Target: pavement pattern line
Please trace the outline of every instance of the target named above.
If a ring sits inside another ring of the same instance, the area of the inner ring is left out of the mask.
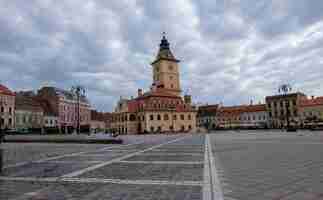
[[[142,155],[147,156],[186,156],[184,155],[193,156],[203,156],[204,153],[166,153],[168,152],[162,153],[153,153],[149,152],[149,153],[142,154]]]
[[[251,141],[246,141],[241,140],[232,142],[234,144],[257,144],[255,143],[264,144],[280,144],[284,145],[288,144],[299,145],[323,145],[323,142],[302,142],[304,143],[296,142],[292,142],[276,141],[255,141],[257,140],[250,142]]]
[[[80,183],[104,183],[121,184],[125,184],[146,185],[167,185],[186,186],[202,186],[203,184],[202,182],[198,181],[175,181],[153,180],[138,180],[116,179],[111,179],[89,178],[64,178],[54,177],[48,178],[26,177],[0,177],[0,180],[5,181],[15,181],[36,182],[48,182],[48,183],[52,182],[59,183],[63,182]]]
[[[81,157],[98,157],[107,156],[107,154],[82,154],[77,156]]]
[[[67,157],[78,156],[82,154],[85,154],[100,151],[108,149],[116,148],[117,147],[109,146],[111,147],[106,147],[101,149],[88,151],[81,152],[77,152],[68,154],[65,154],[57,156],[47,158],[38,160],[30,162],[32,161],[21,162],[9,165],[4,166],[3,169],[11,168],[16,167],[18,167],[32,163],[38,163],[53,160],[59,159]],[[130,143],[132,144],[122,145],[122,147],[134,145],[139,144],[137,143]],[[143,141],[142,143],[144,143]]]
[[[86,163],[95,163],[93,164],[97,163],[101,163],[106,161],[105,160],[99,161],[100,160],[92,161],[58,161],[52,160],[54,161],[46,161],[43,163],[50,163],[65,164],[74,164],[74,163],[76,164],[81,163],[79,164]]]
[[[205,137],[205,146],[204,167],[204,171],[203,192],[203,200],[223,200],[224,198],[220,182],[218,177],[218,173],[216,168],[210,140],[209,135],[208,133]]]
[[[119,161],[116,163],[121,163],[138,164],[181,164],[185,165],[186,164],[188,165],[203,164],[203,162],[197,161]]]
[[[132,153],[122,156],[118,158],[113,159],[109,161],[92,166],[86,168],[70,173],[66,174],[60,177],[65,177],[65,178],[69,177],[69,178],[73,177],[78,176],[84,173],[95,170],[96,169],[101,168],[107,165],[124,160],[126,159],[143,153],[160,147],[164,145],[169,144],[185,139],[190,136],[182,136],[184,137],[177,138],[173,140],[167,141],[167,142],[152,146],[152,147]]]
[[[208,143],[209,149],[208,147],[211,171],[212,177],[211,175],[213,188],[214,199],[217,200],[223,200],[224,198],[223,192],[221,186],[220,179],[219,181],[218,171],[216,167],[214,157],[210,140],[209,135],[206,135],[206,138]]]
[[[210,177],[211,175],[209,161],[208,146],[208,142],[207,144],[206,139],[205,137],[205,142],[204,149],[205,147],[204,154],[204,163],[203,180],[203,191],[202,189],[203,195],[203,200],[212,200],[212,196],[211,179]]]

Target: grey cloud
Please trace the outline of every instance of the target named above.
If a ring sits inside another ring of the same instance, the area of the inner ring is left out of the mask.
[[[85,86],[89,97],[94,106],[105,110],[111,110],[119,97],[135,95],[137,88],[148,89],[151,82],[151,63],[157,52],[162,31],[166,31],[174,54],[181,60],[181,77],[183,90],[191,92],[195,101],[200,102],[234,104],[247,103],[252,99],[256,102],[263,99],[265,95],[274,93],[278,85],[284,82],[291,82],[295,88],[314,95],[322,95],[323,91],[321,81],[323,77],[322,70],[323,12],[323,3],[316,1],[245,0],[189,1],[185,0],[165,1],[157,1],[91,0],[84,2],[78,0],[66,1],[58,3],[54,1],[32,1],[28,3],[20,0],[0,1],[0,45],[0,81],[14,89],[38,89],[45,81],[59,87],[69,88],[74,84],[81,84]]]

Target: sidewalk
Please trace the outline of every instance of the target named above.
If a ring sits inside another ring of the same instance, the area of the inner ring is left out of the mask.
[[[119,138],[114,138],[108,135],[102,134],[93,135],[78,134],[80,135],[74,134],[70,134],[72,135],[7,135],[4,140],[4,142],[11,143],[80,143],[85,144],[89,143],[102,144],[122,144],[123,140]]]

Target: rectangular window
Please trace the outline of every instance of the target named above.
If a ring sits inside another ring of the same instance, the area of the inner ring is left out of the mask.
[[[173,120],[177,120],[177,115],[175,115],[177,114],[173,115]]]

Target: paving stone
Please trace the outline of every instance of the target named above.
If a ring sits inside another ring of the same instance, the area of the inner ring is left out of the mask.
[[[203,164],[182,165],[184,164],[149,164],[127,163],[114,163],[104,167],[88,172],[79,176],[82,178],[92,178],[117,179],[143,180],[152,180],[185,181],[203,181]]]
[[[192,156],[186,155],[185,156],[178,154],[180,155],[140,155],[131,157],[125,160],[130,161],[185,161],[189,162],[194,161],[203,161],[204,159],[204,155],[196,156],[198,155],[190,155]]]
[[[219,177],[224,191],[226,191],[225,196],[237,199],[282,199],[280,198],[292,199],[291,194],[295,194],[294,199],[304,199],[309,198],[318,199],[317,193],[323,186],[323,178],[317,175],[323,173],[323,152],[322,143],[319,135],[313,136],[311,135],[302,137],[295,135],[279,135],[275,132],[266,134],[260,131],[252,132],[255,134],[242,134],[247,132],[242,131],[237,134],[217,134],[211,135],[212,150],[218,161],[216,165],[220,173]],[[303,193],[296,192],[304,189]]]
[[[109,154],[102,154],[98,153],[96,154],[84,154],[77,156],[71,156],[58,159],[52,160],[55,161],[80,161],[78,162],[87,161],[102,161],[102,162],[110,160],[116,158],[126,154],[111,153]]]
[[[93,163],[53,163],[49,162],[47,163],[32,163],[22,166],[5,169],[2,175],[2,176],[17,177],[56,177],[61,176],[68,173],[85,168],[91,165],[93,165]]]

